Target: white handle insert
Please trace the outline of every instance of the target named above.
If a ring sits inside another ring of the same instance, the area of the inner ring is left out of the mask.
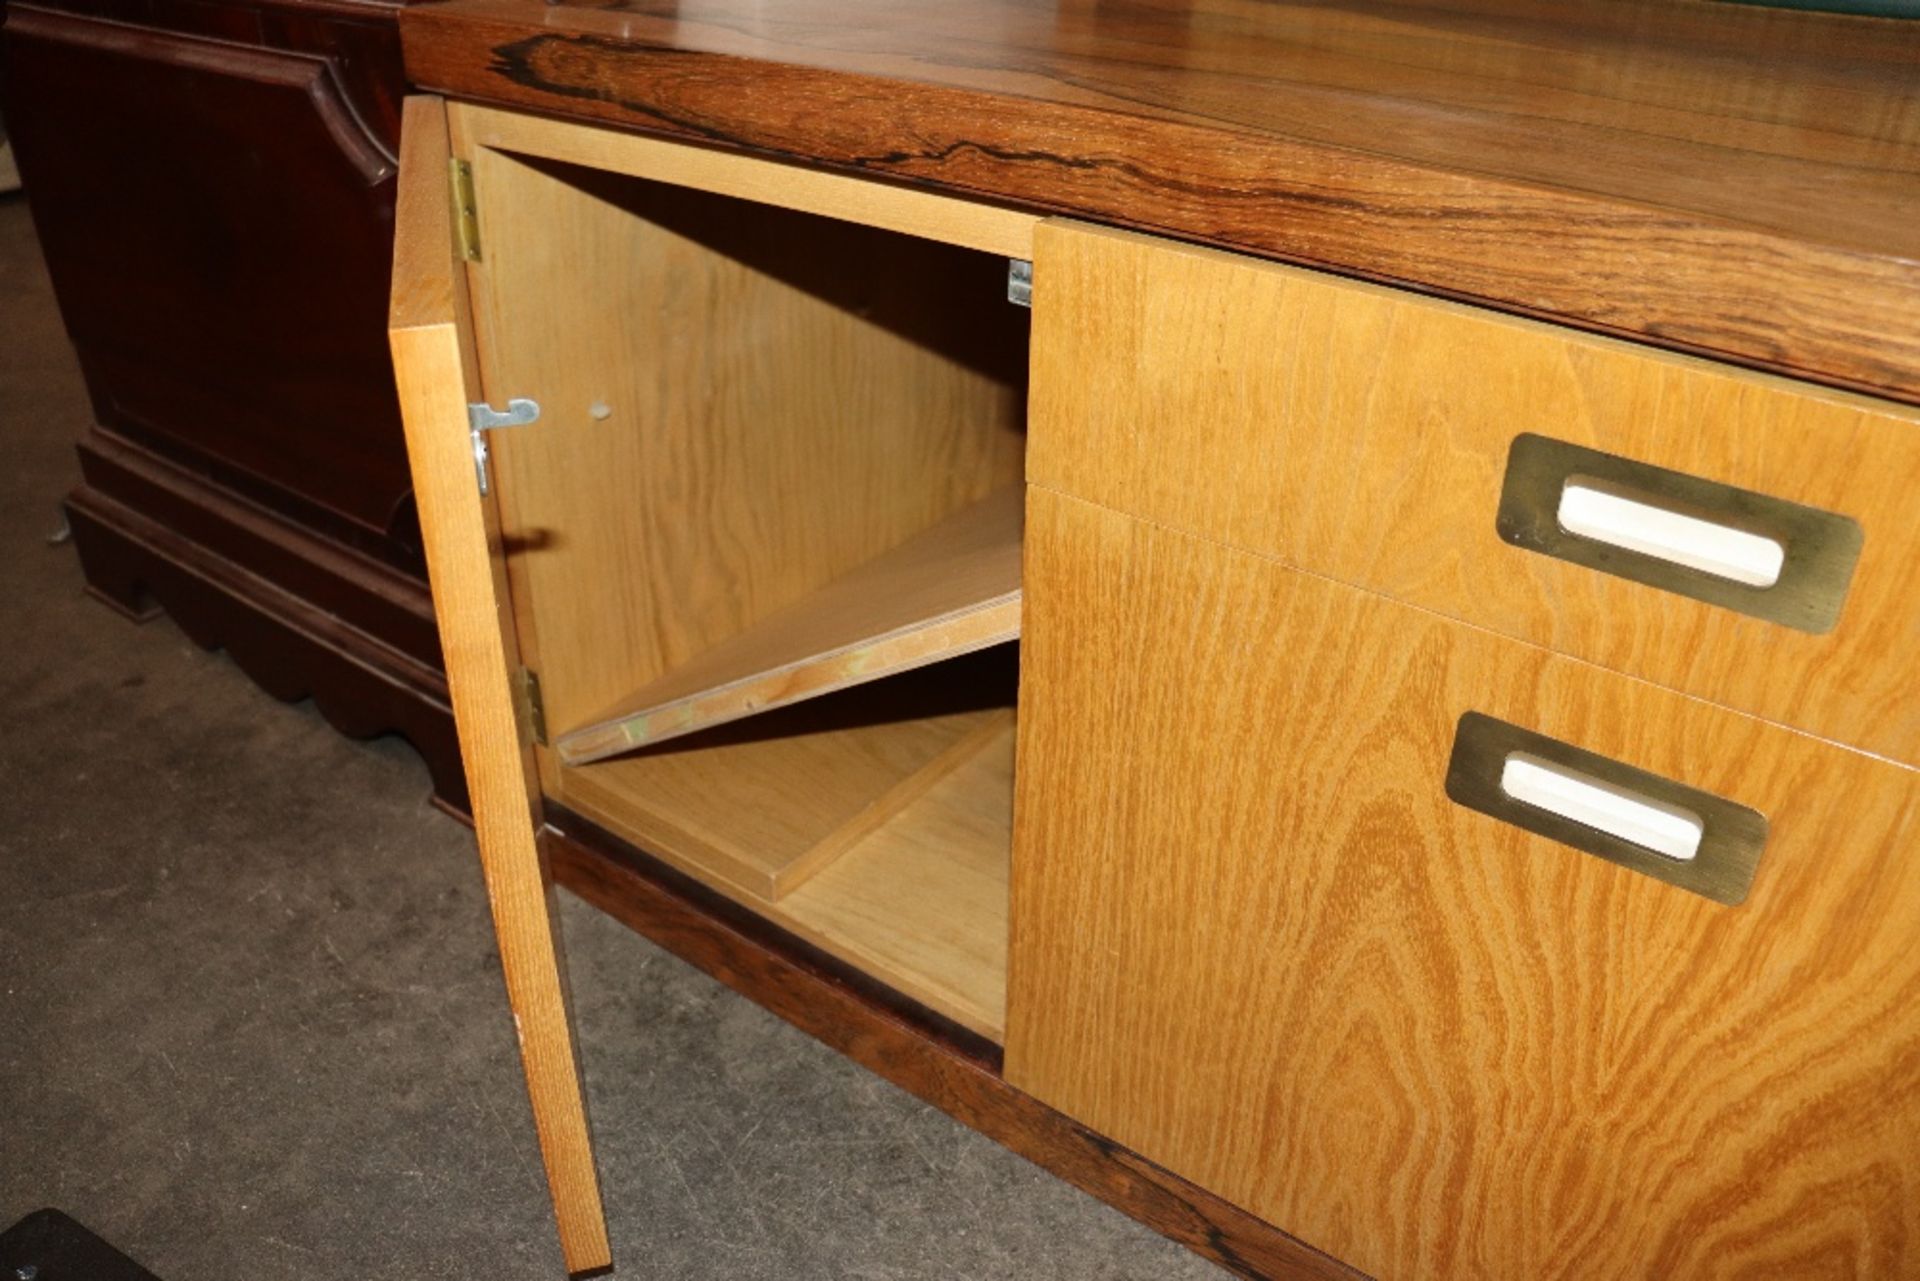
[[[1563,487],[1558,512],[1559,523],[1568,532],[1652,556],[1748,585],[1769,588],[1779,580],[1786,550],[1777,540],[1665,509],[1637,499],[1610,483],[1579,475],[1569,477]]]
[[[1687,862],[1697,856],[1704,830],[1703,820],[1689,810],[1662,803],[1527,753],[1515,752],[1505,758],[1501,781],[1502,790],[1513,799],[1607,833],[1668,858]]]

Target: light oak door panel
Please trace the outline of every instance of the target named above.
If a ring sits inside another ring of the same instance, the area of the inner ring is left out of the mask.
[[[1920,476],[1920,411],[1406,293],[1133,234],[1056,221],[1037,228],[1030,466],[1031,480],[1738,708],[1908,762],[1920,764],[1920,711],[1911,656],[1920,650],[1920,522],[1912,518]],[[1849,517],[1865,535],[1836,625],[1814,634],[1509,544],[1495,531],[1510,448],[1524,432]]]
[[[548,869],[537,836],[542,819],[528,732],[513,696],[510,674],[517,664],[498,524],[477,483],[466,407],[480,398],[465,278],[456,264],[448,170],[450,151],[444,103],[433,97],[411,97],[405,103],[389,333],[427,561],[486,888],[566,1267],[576,1273],[608,1266],[610,1253],[567,1005],[565,972]]]
[[[1247,554],[1035,487],[1030,493],[1005,1073],[1016,1086],[1353,1265],[1384,1278],[1911,1277],[1920,1272],[1920,794],[1912,770]],[[1444,787],[1457,722],[1475,710],[1760,811],[1772,827],[1746,902],[1730,908],[1449,802]]]

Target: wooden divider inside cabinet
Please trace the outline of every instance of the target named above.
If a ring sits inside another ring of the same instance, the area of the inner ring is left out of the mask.
[[[1907,1277],[1920,1268],[1920,949],[1919,776],[1910,769],[1036,486],[1030,493],[1006,1075],[1019,1088],[1363,1270],[1382,1277],[1816,1275]],[[1730,907],[1450,802],[1445,786],[1457,728],[1464,713],[1480,712],[1758,811],[1770,828],[1746,902]]]
[[[1007,888],[1012,812],[1013,683],[1009,650],[983,660],[876,685],[600,764],[560,768],[552,798],[947,1017],[998,1042],[1004,1029]]]
[[[1912,479],[1920,473],[1920,411],[1295,268],[1085,225],[1049,221],[1036,236],[1046,270],[1036,301],[1031,480],[1735,707],[1911,763],[1920,762],[1920,709],[1905,656],[1920,642],[1920,523],[1912,520]],[[1784,572],[1773,586],[1745,585],[1556,527],[1566,483],[1594,464],[1619,472],[1654,510],[1702,520],[1692,533],[1752,535],[1785,553]],[[1529,434],[1575,445],[1564,472],[1515,477],[1515,439]],[[1528,478],[1543,530],[1503,530],[1503,497]],[[1796,587],[1824,593],[1838,616],[1760,617]]]

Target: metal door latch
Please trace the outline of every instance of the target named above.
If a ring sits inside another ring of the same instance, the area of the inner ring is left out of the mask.
[[[489,491],[488,459],[489,452],[484,433],[499,428],[529,424],[539,420],[541,410],[537,402],[527,398],[513,398],[508,400],[505,412],[495,410],[486,403],[473,403],[468,406],[472,447],[479,491],[484,497]]]
[[[1009,259],[1007,298],[1011,304],[1031,308],[1032,288],[1032,262],[1027,260]]]

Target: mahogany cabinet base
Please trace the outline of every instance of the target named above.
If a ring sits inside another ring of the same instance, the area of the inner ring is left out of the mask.
[[[854,1061],[1142,1223],[1243,1277],[1359,1281],[1361,1274],[1093,1132],[1009,1085],[1000,1075],[998,1047],[910,1003],[579,817],[549,804],[545,837],[552,874],[558,884]]]
[[[109,447],[96,455],[92,441],[81,450],[88,480],[69,494],[65,508],[89,593],[123,614],[141,620],[162,608],[200,647],[223,650],[260,687],[283,702],[311,698],[330,726],[354,738],[397,732],[419,752],[428,767],[437,804],[463,814],[467,806],[465,781],[443,673],[432,663],[400,650],[364,625],[421,610],[432,627],[427,586],[322,545],[302,530],[211,494],[196,496],[198,523],[221,540],[217,546],[180,532],[197,522],[171,510],[188,488],[182,479],[157,471],[134,486],[119,469],[140,457]],[[94,480],[113,484],[114,494],[102,489]]]

